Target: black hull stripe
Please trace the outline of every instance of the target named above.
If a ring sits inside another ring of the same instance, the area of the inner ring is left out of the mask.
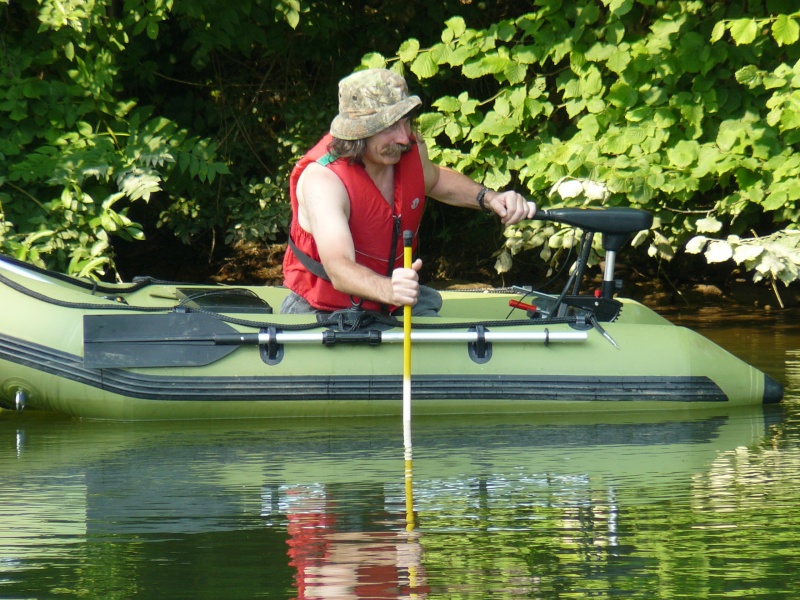
[[[572,376],[546,377],[511,375],[443,375],[420,375],[413,377],[411,387],[414,400],[481,400],[636,401],[703,402],[727,402],[727,397],[715,383],[706,377],[594,377]],[[154,400],[183,401],[243,400],[250,401],[367,400],[392,400],[402,397],[402,378],[398,376],[330,376],[229,378],[182,378],[146,377],[115,373],[101,386],[107,391],[131,397]]]
[[[402,396],[402,379],[401,375],[339,376],[270,376],[180,377],[134,373],[119,369],[85,369],[81,357],[0,335],[0,359],[29,367],[38,371],[126,397],[176,402],[185,401],[235,401],[392,400]],[[435,375],[417,375],[412,378],[412,393],[415,400],[475,400],[604,401],[727,402],[728,398],[715,382],[706,377],[612,376],[581,376],[571,375],[549,376],[510,374],[471,375],[439,374]]]

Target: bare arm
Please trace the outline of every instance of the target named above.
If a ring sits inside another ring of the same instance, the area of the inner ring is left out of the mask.
[[[426,193],[437,200],[451,205],[479,209],[477,198],[479,193],[484,187],[468,177],[449,168],[435,165],[430,160],[427,153],[427,147],[423,141],[419,141],[420,152],[425,176]],[[500,192],[487,190],[484,199],[484,206],[499,216],[503,225],[510,225],[526,219],[532,218],[536,212],[536,203],[527,201],[519,194],[513,191]]]
[[[412,269],[396,269],[391,278],[382,276],[356,262],[354,245],[349,226],[349,198],[343,183],[332,171],[312,163],[306,169],[298,182],[299,224],[313,235],[319,252],[321,261],[335,289],[353,296],[396,306],[416,304],[419,290],[417,273],[421,267],[421,261],[417,260]]]

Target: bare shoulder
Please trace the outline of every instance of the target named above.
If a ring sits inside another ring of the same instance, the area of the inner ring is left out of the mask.
[[[336,173],[321,165],[312,162],[304,171],[299,178],[297,188],[297,196],[301,209],[310,210],[342,210],[349,214],[349,197],[345,185]]]
[[[313,162],[302,173],[297,183],[298,216],[301,227],[307,231],[316,232],[323,223],[329,223],[341,219],[345,220],[349,219],[349,197],[342,181],[333,171]]]
[[[346,190],[342,181],[334,172],[327,168],[316,163],[311,163],[306,168],[301,175],[298,181],[298,195],[299,199],[304,200],[310,196],[346,193]]]

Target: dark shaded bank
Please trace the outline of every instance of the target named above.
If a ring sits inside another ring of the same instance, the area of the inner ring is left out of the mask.
[[[622,295],[639,300],[654,308],[735,305],[770,310],[800,306],[800,287],[796,282],[788,287],[779,282],[773,287],[769,282],[752,283],[752,274],[732,271],[729,264],[710,266],[695,256],[682,257],[656,267],[653,262],[632,252],[622,252],[617,261],[617,275],[623,282]],[[281,263],[286,244],[242,244],[214,252],[210,243],[196,243],[188,247],[167,234],[159,239],[152,238],[146,243],[127,244],[119,247],[117,262],[120,276],[127,281],[138,275],[147,275],[172,281],[211,282],[230,284],[277,285],[282,283]],[[445,238],[434,236],[428,239],[422,253],[424,264],[422,279],[434,287],[497,287],[514,284],[529,285],[555,293],[559,292],[565,276],[551,278],[535,255],[515,257],[513,270],[501,276],[494,269],[495,253],[503,241],[492,234],[476,237],[474,231],[453,232]],[[599,285],[602,274],[599,265],[587,270],[588,289]]]

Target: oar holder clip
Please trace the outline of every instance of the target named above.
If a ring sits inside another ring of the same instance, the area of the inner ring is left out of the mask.
[[[279,344],[277,340],[278,329],[274,326],[269,326],[268,328],[260,330],[260,333],[267,335],[267,343],[259,345],[260,356],[265,363],[271,366],[279,364],[282,360],[284,356],[284,348],[283,344]]]
[[[470,358],[477,364],[485,364],[492,358],[492,344],[486,340],[486,335],[487,329],[482,323],[469,328],[470,332],[476,333],[477,337],[475,341],[468,343],[468,353]]]

